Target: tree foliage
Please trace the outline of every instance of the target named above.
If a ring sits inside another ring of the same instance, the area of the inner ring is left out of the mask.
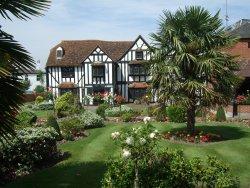
[[[181,103],[187,105],[187,125],[190,132],[194,132],[195,118],[195,111],[198,104],[209,106],[216,104],[227,104],[230,100],[233,94],[239,79],[234,73],[239,68],[233,57],[222,50],[232,45],[238,40],[229,33],[222,26],[222,21],[219,17],[219,12],[212,16],[208,11],[201,7],[191,6],[184,9],[180,9],[173,13],[168,11],[164,11],[160,21],[158,32],[151,35],[153,42],[152,50],[154,55],[151,61],[152,87],[157,94],[159,102],[163,103],[170,102]]]
[[[11,35],[5,32],[0,28],[0,141],[2,138],[6,138],[9,133],[15,134],[14,133],[12,125],[16,122],[15,116],[20,104],[22,104],[23,100],[22,93],[23,95],[24,86],[21,81],[17,76],[19,73],[17,72],[22,72],[26,70],[34,69],[35,63],[29,52],[16,41],[15,41]],[[0,5],[0,14],[3,18],[11,20],[11,15],[18,18],[23,20],[30,19],[30,16],[40,16],[42,11],[48,8],[50,1],[44,0],[1,0]]]

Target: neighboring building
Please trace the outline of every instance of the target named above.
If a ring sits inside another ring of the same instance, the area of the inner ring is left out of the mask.
[[[39,70],[30,70],[20,73],[23,75],[20,75],[20,78],[24,80],[28,80],[30,82],[30,86],[28,90],[26,91],[29,93],[33,92],[37,85],[41,85],[45,86],[46,84],[46,74],[47,73],[43,72],[44,82],[44,84],[41,84],[41,82],[38,76],[36,75],[38,75],[37,72]]]
[[[243,19],[239,21],[232,27],[231,35],[232,34],[238,37],[239,37],[239,42],[227,51],[232,55],[238,56],[237,58],[240,65],[240,71],[236,73],[245,79],[238,90],[237,91],[236,95],[246,94],[248,89],[249,91],[250,89],[250,20],[246,19]]]
[[[83,102],[84,96],[96,93],[110,92],[122,95],[126,100],[128,102],[132,102],[136,99],[145,95],[148,84],[149,78],[144,67],[144,62],[150,60],[149,46],[145,40],[140,36],[134,41],[112,41],[90,40],[63,41],[51,49],[46,66],[46,71],[47,87],[50,87],[55,95],[58,96],[68,91],[71,91],[78,94],[81,102]]]
[[[240,69],[236,74],[244,78],[244,80],[236,91],[235,96],[236,97],[239,95],[246,95],[250,89],[250,20],[246,19],[242,19],[233,25],[230,32],[232,34],[235,36],[239,37],[239,41],[234,46],[227,50],[231,55],[237,56],[237,60],[240,66]],[[240,106],[242,105],[237,105],[235,100],[234,99],[233,105],[228,107],[227,112],[228,115],[232,117],[236,116],[249,119],[250,117],[250,109],[248,105]]]

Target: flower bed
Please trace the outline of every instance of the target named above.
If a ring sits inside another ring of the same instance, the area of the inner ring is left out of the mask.
[[[176,141],[183,141],[189,143],[207,143],[212,142],[221,141],[222,139],[221,135],[210,133],[205,133],[201,131],[198,131],[193,134],[188,134],[188,132],[186,131],[177,131],[175,132],[169,132],[165,133],[163,137],[166,139]]]

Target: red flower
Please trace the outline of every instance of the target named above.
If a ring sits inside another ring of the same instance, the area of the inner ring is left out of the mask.
[[[236,98],[237,105],[238,104],[242,104],[246,101],[246,97],[242,95],[238,95]]]

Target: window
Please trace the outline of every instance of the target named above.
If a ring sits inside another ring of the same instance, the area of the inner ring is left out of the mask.
[[[130,75],[145,75],[146,73],[145,69],[143,65],[130,65]]]
[[[40,76],[38,75],[36,75],[36,80],[39,81],[40,81]]]
[[[63,50],[60,46],[58,49],[57,47],[56,54],[57,59],[61,59],[63,55]]]
[[[134,100],[137,99],[138,99],[144,96],[145,94],[146,96],[146,89],[129,89],[129,98]]]
[[[104,67],[105,66],[99,66],[97,67],[93,67],[93,77],[104,77],[105,72]]]
[[[143,60],[143,51],[136,51],[136,60]]]
[[[74,67],[62,67],[61,70],[62,78],[74,78],[75,76]]]
[[[25,81],[28,81],[28,75],[25,75]]]

